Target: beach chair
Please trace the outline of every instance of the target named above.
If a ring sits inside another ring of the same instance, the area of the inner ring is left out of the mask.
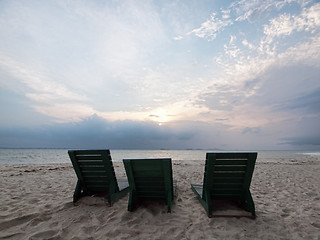
[[[124,196],[129,192],[129,185],[126,179],[121,179],[117,180],[116,177],[111,157],[109,150],[69,150],[68,152],[74,169],[78,178],[76,186],[73,197],[73,203],[76,203],[80,198],[84,196],[93,195],[97,194],[105,196],[110,207],[115,201]]]
[[[174,191],[172,173],[172,164],[170,158],[163,158],[161,159],[124,159],[123,161],[127,176],[130,188],[130,195],[128,205],[128,211],[132,211],[139,201],[143,199],[164,199],[168,207],[168,212],[171,212],[171,208],[174,195]]]
[[[244,214],[243,216],[254,218],[256,217],[254,203],[249,189],[254,169],[257,153],[207,153],[206,156],[205,168],[203,184],[191,184],[191,188],[206,211],[209,217],[215,216],[213,213],[213,208],[216,203],[220,203],[226,200],[230,200],[237,203],[238,206],[251,214]],[[228,216],[223,214],[218,216]]]

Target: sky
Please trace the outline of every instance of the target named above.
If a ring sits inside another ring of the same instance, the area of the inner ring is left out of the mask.
[[[307,0],[251,0],[229,1],[209,0],[119,1],[54,0],[50,1],[0,0],[0,147],[11,148],[88,148],[133,149],[209,149],[232,150],[320,150],[320,2]]]

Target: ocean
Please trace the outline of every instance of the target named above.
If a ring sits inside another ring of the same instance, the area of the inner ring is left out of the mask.
[[[60,163],[71,163],[67,153],[68,149],[0,149],[0,164],[37,164]],[[121,161],[126,158],[170,158],[173,160],[205,160],[206,152],[226,152],[228,151],[206,150],[111,150],[111,154],[113,161]],[[303,156],[320,156],[320,150],[318,151],[252,151],[254,152],[258,152],[258,160],[269,159],[292,158],[300,158]]]

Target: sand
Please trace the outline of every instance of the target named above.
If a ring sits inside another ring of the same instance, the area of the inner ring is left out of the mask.
[[[80,200],[78,206],[73,206],[72,197],[76,181],[76,176],[71,164],[33,165],[0,165],[0,239],[171,239],[320,239],[320,158],[311,157],[296,159],[261,159],[257,162],[251,186],[251,190],[256,207],[257,218],[253,220],[248,218],[225,217],[209,218],[191,190],[190,183],[202,183],[204,166],[204,161],[173,161],[173,171],[174,177],[177,181],[177,193],[171,213],[167,213],[167,206],[159,202],[143,204],[133,212],[127,212],[128,195],[115,203],[111,208],[106,205],[103,197],[86,197]],[[118,178],[125,177],[124,167],[120,162],[115,164],[116,173]]]

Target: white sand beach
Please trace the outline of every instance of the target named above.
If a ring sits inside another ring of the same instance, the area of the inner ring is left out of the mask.
[[[77,178],[71,164],[31,165],[0,165],[0,239],[315,239],[320,240],[320,157],[303,157],[299,159],[260,159],[256,164],[251,186],[251,190],[256,208],[257,219],[227,217],[208,218],[190,187],[190,183],[202,183],[204,167],[204,161],[173,161],[173,175],[177,183],[177,193],[171,213],[167,213],[167,206],[160,202],[145,204],[132,212],[127,211],[128,195],[118,201],[111,207],[106,206],[103,197],[86,197],[80,200],[77,206],[73,205],[72,198]],[[114,164],[118,178],[125,178],[125,172],[121,161]]]

